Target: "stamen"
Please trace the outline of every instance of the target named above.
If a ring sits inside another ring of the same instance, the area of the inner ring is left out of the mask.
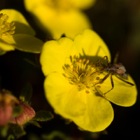
[[[15,32],[15,27],[16,29],[15,24],[14,22],[8,22],[8,18],[9,18],[6,14],[0,13],[0,38],[2,38],[2,36],[13,35]]]
[[[78,56],[70,56],[70,62],[72,63],[68,64],[65,64],[63,67],[64,72],[63,75],[67,78],[68,78],[70,84],[74,84],[78,86],[79,90],[85,89],[84,88],[88,90],[89,89],[94,86],[94,80],[95,80],[97,75],[96,70],[89,62],[89,59],[77,57]]]

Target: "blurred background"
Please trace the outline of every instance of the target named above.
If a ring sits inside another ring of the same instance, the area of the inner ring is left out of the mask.
[[[92,24],[94,30],[101,36],[108,46],[110,50],[113,59],[115,56],[115,54],[119,52],[119,56],[118,61],[122,63],[126,68],[127,72],[132,76],[136,83],[139,92],[140,90],[140,0],[96,0],[95,5],[89,9],[83,11],[88,17]],[[139,132],[140,120],[140,98],[138,94],[138,98],[136,103],[134,106],[126,108],[117,106],[113,104],[115,115],[114,121],[112,123],[106,130],[100,133],[92,133],[81,131],[72,123],[69,124],[59,116],[54,115],[55,118],[45,123],[41,124],[42,128],[38,128],[31,125],[26,127],[27,135],[26,135],[18,139],[23,140],[63,140],[103,140],[126,139],[135,139],[135,137],[140,138]],[[11,90],[17,97],[26,83],[30,83],[32,85],[33,93],[31,104],[35,110],[45,109],[53,112],[52,108],[48,104],[44,96],[43,85],[44,77],[40,68],[39,59],[39,55],[35,54],[21,52],[16,50],[16,51],[6,53],[6,54],[0,57],[0,88]],[[39,29],[37,25],[33,22],[32,18],[29,14],[25,9],[23,2],[23,0],[0,0],[0,9],[12,8],[18,10],[23,14],[30,24],[35,30],[38,38],[44,40],[46,37],[43,31]]]

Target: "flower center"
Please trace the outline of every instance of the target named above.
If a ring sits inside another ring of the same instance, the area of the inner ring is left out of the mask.
[[[64,72],[63,76],[64,75],[69,80],[70,84],[74,84],[78,86],[79,90],[85,89],[89,89],[93,88],[95,84],[99,81],[100,78],[99,77],[98,78],[99,74],[96,69],[97,68],[93,66],[95,65],[90,64],[90,63],[89,59],[75,56],[74,57],[70,57],[70,64],[66,64],[63,66]],[[89,91],[87,90],[86,90],[87,92]]]
[[[14,22],[8,22],[8,18],[9,18],[6,14],[0,13],[0,38],[4,37],[2,36],[6,36],[13,35],[15,32],[15,26]]]

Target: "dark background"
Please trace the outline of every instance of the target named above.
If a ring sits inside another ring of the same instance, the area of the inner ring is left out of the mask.
[[[140,0],[97,0],[96,4],[88,10],[83,11],[89,18],[93,26],[93,29],[101,36],[108,46],[112,55],[112,59],[114,58],[116,53],[119,52],[119,57],[118,61],[122,62],[128,71],[135,81],[139,92],[140,88],[140,26]],[[140,132],[139,128],[140,124],[140,99],[139,94],[137,101],[135,105],[131,107],[120,107],[113,104],[115,115],[114,121],[112,123],[106,130],[107,131],[97,134],[92,134],[88,132],[79,131],[76,126],[72,123],[67,125],[66,123],[60,116],[54,115],[54,119],[50,121],[45,123],[41,123],[42,128],[38,128],[33,126],[26,126],[27,135],[20,138],[19,139],[23,140],[27,139],[28,140],[52,140],[45,137],[45,135],[49,135],[52,131],[58,131],[66,136],[65,140],[103,140],[126,139],[140,139]],[[53,111],[47,102],[44,96],[43,85],[44,77],[40,68],[39,59],[39,55],[35,54],[21,52],[17,50],[13,52],[9,52],[2,56],[0,56],[0,88],[10,89],[17,97],[26,83],[32,84],[33,94],[31,102],[35,110],[43,109]],[[37,35],[40,39],[45,40],[46,37],[44,32],[40,30],[34,22],[32,18],[29,14],[24,7],[23,0],[0,0],[0,9],[11,8],[16,9],[23,13],[25,17],[31,25],[36,31]],[[33,61],[36,65],[29,63]],[[59,140],[58,136],[55,140]]]

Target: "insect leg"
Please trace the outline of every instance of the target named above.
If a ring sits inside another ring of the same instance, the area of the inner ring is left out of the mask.
[[[110,73],[108,73],[107,75],[104,76],[104,78],[100,79],[100,81],[97,84],[96,83],[94,87],[95,87],[95,89],[97,91],[97,93],[99,93],[101,95],[104,96],[106,93],[102,93],[102,91],[99,89],[100,86],[98,86],[98,84],[102,84],[109,77]],[[115,85],[113,84],[113,85]],[[113,81],[113,80],[112,80]],[[97,86],[96,86],[97,85]]]
[[[109,77],[110,73],[106,74],[108,75],[105,75],[103,79],[100,79],[99,83],[96,84],[101,84]]]
[[[134,84],[125,80],[120,77],[116,75],[117,78],[126,83],[132,86],[134,86]]]
[[[104,95],[111,91],[114,87],[114,82],[112,76],[112,74],[110,75],[111,87],[112,85],[111,89],[104,93]]]
[[[99,95],[104,96],[104,95],[100,89],[100,87],[99,86],[95,86],[95,91],[96,89],[97,95]]]

